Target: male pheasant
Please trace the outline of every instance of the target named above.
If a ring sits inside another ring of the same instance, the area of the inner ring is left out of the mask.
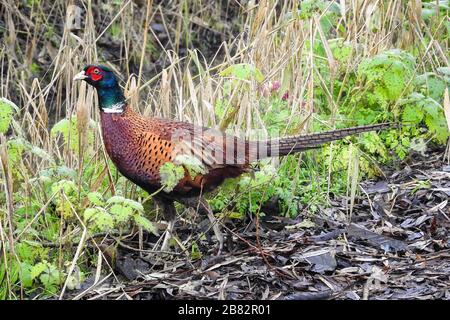
[[[170,236],[173,231],[176,214],[174,200],[191,207],[208,216],[213,225],[213,229],[219,243],[219,253],[223,247],[223,237],[208,203],[203,199],[203,194],[216,188],[226,179],[236,177],[250,170],[250,163],[267,157],[282,156],[318,147],[325,143],[344,138],[349,135],[370,131],[391,128],[392,124],[379,124],[276,139],[264,141],[251,141],[226,134],[222,132],[188,123],[153,117],[146,118],[135,112],[127,103],[115,76],[109,68],[97,65],[88,65],[80,73],[75,76],[73,80],[84,80],[97,89],[103,141],[108,155],[121,173],[130,180],[151,194],[157,192],[154,198],[157,205],[161,208],[168,223],[166,234],[161,249],[167,250]],[[195,160],[202,169],[195,173],[185,167],[185,175],[171,192],[161,191],[160,167],[168,162],[183,166],[185,159]]]

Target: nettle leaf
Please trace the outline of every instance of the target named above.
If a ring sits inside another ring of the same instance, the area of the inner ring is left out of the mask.
[[[159,235],[156,228],[153,223],[146,218],[141,215],[136,215],[133,217],[135,224],[150,232],[154,234],[154,235],[159,236]]]
[[[68,180],[62,180],[52,184],[51,190],[52,194],[53,194],[61,190],[63,190],[64,193],[69,196],[77,192],[77,188],[76,184],[72,181]]]
[[[14,111],[18,111],[18,107],[12,102],[5,98],[0,98],[0,133],[6,133],[11,123]]]
[[[414,82],[417,88],[423,93],[429,96],[435,100],[440,101],[443,99],[445,89],[447,88],[450,83],[450,80],[446,80],[446,76],[441,76],[431,72],[429,72],[416,77]]]
[[[109,211],[112,215],[117,223],[123,223],[127,222],[132,214],[132,208],[127,206],[124,206],[120,204],[114,204],[109,210]]]
[[[249,80],[253,79],[257,81],[257,82],[261,82],[264,81],[264,77],[262,73],[259,69],[254,66],[250,64],[243,63],[241,64],[237,64],[230,66],[222,71],[221,73],[220,71],[220,76],[227,77],[234,77],[241,80]]]
[[[72,116],[70,120],[68,119],[62,119],[52,127],[51,132],[51,136],[55,137],[62,134],[65,144],[69,145],[69,149],[78,154],[79,148],[79,137],[77,125],[77,120],[76,116]],[[88,130],[87,137],[87,144],[92,145],[94,138],[94,133],[92,129],[95,127],[95,123],[91,118],[89,121],[89,128],[92,130]]]
[[[41,274],[39,278],[42,283],[46,287],[51,287],[51,286],[60,284],[62,280],[62,275],[60,271],[52,264],[48,264],[45,271]]]
[[[36,146],[32,146],[30,150],[31,153],[35,155],[44,160],[46,160],[54,164],[54,161],[51,155],[46,151]]]
[[[424,115],[422,108],[416,105],[408,104],[403,111],[402,117],[402,121],[416,124],[420,123],[423,119]]]
[[[441,106],[434,100],[430,98],[428,98],[423,101],[422,102],[424,110],[427,113],[433,118],[438,119],[436,118],[440,118],[440,116],[443,116]]]
[[[105,204],[104,199],[103,201],[103,196],[98,192],[89,192],[87,195],[88,198],[91,203],[97,206],[104,206]]]
[[[144,208],[140,202],[135,201],[131,199],[125,199],[124,203],[123,204],[128,207],[139,212],[144,212]]]
[[[378,154],[384,158],[388,157],[387,156],[387,151],[385,146],[378,133],[374,132],[368,132],[363,134],[364,139],[360,139],[362,145],[372,154]]]
[[[431,132],[432,132],[436,135],[436,139],[441,143],[444,144],[449,136],[448,126],[445,118],[442,114],[442,117],[435,118],[431,116],[426,116],[425,121],[426,124]]]
[[[400,98],[402,94],[407,93],[407,91],[410,79],[414,72],[415,58],[410,54],[397,49],[389,50],[372,57],[364,59],[358,67],[358,75],[361,77],[366,79],[366,82],[372,86],[372,92],[368,91],[368,96],[375,102],[382,104],[393,102]]]
[[[35,247],[25,242],[20,242],[16,244],[15,249],[16,252],[20,260],[27,261],[31,261],[35,258],[36,251]],[[16,209],[16,213],[20,213],[19,212],[20,209]],[[40,207],[37,208],[37,212],[39,208]]]
[[[27,287],[31,287],[33,284],[33,280],[32,273],[31,271],[33,266],[27,262],[22,262],[21,264],[21,268],[20,279],[23,286],[27,288]]]
[[[8,160],[13,164],[17,163],[22,159],[22,155],[24,151],[28,148],[29,143],[25,140],[21,138],[14,138],[16,139],[12,139],[7,142],[8,154]]]
[[[23,153],[27,151],[44,160],[49,161],[53,166],[54,160],[49,153],[42,149],[36,146],[31,145],[31,143],[22,138],[14,138],[7,141],[8,154],[8,158],[10,162],[14,164],[18,163],[22,159]]]
[[[120,203],[120,204],[124,203],[126,199],[125,197],[116,195],[112,197],[107,200],[107,204],[111,204]]]
[[[128,199],[122,196],[114,196],[110,198],[105,202],[109,205],[112,204],[122,204],[131,208],[134,210],[141,212],[145,211],[141,203],[138,202],[131,199]]]
[[[114,220],[112,216],[104,209],[102,208],[97,207],[93,208],[88,208],[85,210],[83,215],[86,222],[98,229],[102,231],[105,231],[113,229],[114,225]]]
[[[76,277],[77,276],[71,275],[67,278],[67,289],[70,290],[80,289],[80,285],[81,285],[80,281],[81,280]]]
[[[352,45],[350,43],[346,42],[341,38],[336,38],[338,39],[330,39],[328,42],[329,45],[334,58],[340,62],[341,63],[345,63],[350,59],[353,49]]]
[[[164,187],[163,191],[167,192],[171,192],[183,177],[184,177],[185,173],[185,169],[181,166],[177,166],[173,163],[172,162],[168,162],[166,163],[160,167],[160,173],[161,183]]]
[[[36,278],[43,272],[47,269],[47,263],[45,262],[40,262],[31,267],[30,274],[31,279],[35,279]]]
[[[430,97],[427,97],[422,94],[414,92],[408,97],[406,106],[403,111],[402,119],[405,121],[410,121],[413,123],[419,123],[424,121],[430,132],[434,134],[436,139],[440,143],[445,143],[449,135],[448,127],[442,106],[435,100]]]
[[[204,174],[208,173],[202,162],[197,158],[193,156],[183,155],[179,155],[174,159],[173,164],[183,166],[187,169],[190,176],[193,180],[198,174]]]
[[[97,214],[98,209],[94,208],[87,208],[84,212],[84,214],[83,215],[85,220],[88,221]]]

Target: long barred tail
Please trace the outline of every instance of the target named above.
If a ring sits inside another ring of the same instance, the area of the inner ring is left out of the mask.
[[[339,140],[350,135],[366,132],[373,131],[397,128],[401,127],[401,124],[397,123],[381,123],[383,124],[378,124],[341,129],[319,133],[308,134],[276,139],[272,139],[264,142],[267,146],[267,157],[282,156],[310,149],[317,148],[324,144],[332,141]],[[259,159],[266,157],[259,152]]]

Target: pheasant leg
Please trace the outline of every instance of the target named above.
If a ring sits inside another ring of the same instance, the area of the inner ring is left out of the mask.
[[[217,255],[220,255],[222,251],[224,244],[224,237],[222,232],[221,231],[219,226],[218,221],[213,214],[212,211],[208,210],[207,213],[207,215],[212,225],[213,230],[216,237],[219,243],[219,249]]]
[[[169,242],[174,232],[174,228],[176,219],[176,211],[175,206],[173,200],[158,196],[154,196],[154,200],[157,205],[162,211],[164,217],[167,222],[168,220],[168,225],[165,231],[164,239],[161,247],[161,251],[168,251],[169,247]]]
[[[173,232],[175,223],[175,220],[170,220],[168,223],[168,225],[165,231],[164,239],[161,247],[161,251],[168,251],[169,249],[169,242],[172,237]]]

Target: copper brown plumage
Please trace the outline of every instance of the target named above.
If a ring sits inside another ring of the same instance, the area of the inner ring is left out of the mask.
[[[188,156],[198,160],[204,170],[192,177],[186,168],[184,176],[171,192],[160,191],[153,198],[162,209],[170,225],[162,247],[166,250],[176,215],[173,200],[197,209],[208,216],[213,223],[213,228],[219,243],[219,251],[223,245],[223,238],[207,202],[202,198],[203,194],[216,188],[226,179],[236,177],[250,170],[250,163],[267,157],[282,156],[318,147],[325,143],[340,139],[353,134],[370,131],[391,128],[392,124],[379,124],[283,138],[260,141],[251,141],[238,138],[213,129],[198,126],[188,123],[159,118],[145,118],[134,111],[127,103],[113,73],[106,67],[90,65],[74,78],[84,80],[96,87],[99,98],[102,134],[106,150],[111,159],[121,173],[130,180],[148,192],[153,193],[161,189],[160,167],[169,162],[182,165],[179,161],[180,157]]]

